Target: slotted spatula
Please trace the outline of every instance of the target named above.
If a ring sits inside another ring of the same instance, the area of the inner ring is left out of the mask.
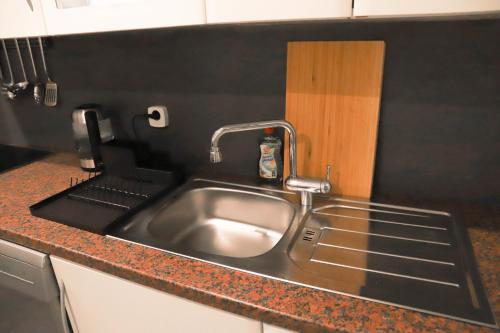
[[[46,106],[53,107],[57,105],[57,90],[58,90],[56,82],[52,81],[50,78],[49,73],[47,69],[44,53],[42,41],[40,37],[38,37],[38,41],[41,55],[42,62],[45,73],[47,77],[47,81],[45,85],[45,96],[44,103]]]

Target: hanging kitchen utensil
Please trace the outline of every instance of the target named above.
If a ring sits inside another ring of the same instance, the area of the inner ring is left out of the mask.
[[[12,100],[16,97],[16,94],[11,90],[14,86],[14,80],[13,73],[7,49],[4,40],[1,40],[3,50],[5,57],[10,79],[10,83],[4,84],[8,98]]]
[[[42,41],[40,37],[38,37],[38,42],[40,50],[42,62],[46,76],[47,76],[47,81],[45,85],[45,95],[44,104],[47,106],[53,107],[57,105],[57,90],[58,90],[56,82],[55,82],[50,79],[49,72],[48,72],[44,53]]]
[[[1,94],[7,94],[7,89],[5,85],[5,80],[1,64],[1,61],[0,64],[0,79],[1,91],[0,89]]]
[[[30,58],[33,71],[35,80],[33,92],[33,96],[34,102],[39,105],[42,101],[43,91],[43,86],[39,79],[37,72],[36,67],[33,56],[29,38],[26,38],[27,46]]]
[[[26,70],[25,72],[24,62],[22,57],[17,39],[14,39],[14,42],[16,50],[20,65],[21,70],[23,77],[23,81],[20,82],[16,84],[18,86],[19,92],[20,93],[25,90],[26,90],[29,85],[29,83],[27,79]]]

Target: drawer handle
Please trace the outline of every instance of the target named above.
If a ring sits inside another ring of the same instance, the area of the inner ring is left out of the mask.
[[[32,0],[26,0],[27,4],[32,12],[34,11],[34,8]]]

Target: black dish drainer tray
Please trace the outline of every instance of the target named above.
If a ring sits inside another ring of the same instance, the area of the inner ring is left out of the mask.
[[[86,179],[71,178],[69,188],[42,201],[29,207],[32,215],[102,235],[106,235],[112,227],[129,218],[152,201],[174,187],[175,181],[174,173],[162,172],[162,181],[154,181],[149,177],[145,177],[104,174],[89,174]]]

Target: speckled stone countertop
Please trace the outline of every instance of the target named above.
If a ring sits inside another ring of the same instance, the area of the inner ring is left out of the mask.
[[[332,331],[350,332],[387,331],[409,332],[496,332],[494,330],[439,317],[299,286],[253,275],[174,255],[141,246],[107,238],[60,224],[33,217],[29,211],[29,206],[68,187],[70,177],[82,175],[76,156],[69,154],[57,154],[40,161],[0,174],[0,238],[51,254],[154,288],[224,310],[265,322],[301,332]],[[500,312],[500,232],[473,227],[468,229],[485,287],[497,318]]]

